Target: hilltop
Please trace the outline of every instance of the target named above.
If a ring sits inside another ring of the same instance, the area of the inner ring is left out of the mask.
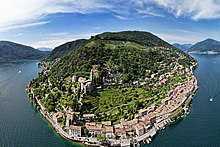
[[[80,39],[78,40],[77,40],[65,43],[59,46],[54,48],[51,53],[46,56],[43,60],[46,61],[54,61],[54,60],[62,57],[69,53],[70,51],[76,49],[79,45],[85,41],[87,40],[83,39]]]
[[[0,62],[7,62],[23,60],[41,59],[47,54],[48,54],[47,52],[43,52],[33,48],[32,47],[19,44],[7,41],[0,41]]]
[[[109,33],[105,33],[91,37],[91,39],[84,41],[77,46],[72,47],[68,53],[62,57],[50,67],[45,67],[45,69],[38,78],[32,81],[30,85],[33,89],[35,95],[40,97],[41,101],[49,112],[62,109],[62,106],[75,111],[81,112],[81,114],[88,113],[95,114],[99,120],[110,120],[116,123],[121,119],[133,119],[138,110],[142,108],[147,108],[153,104],[157,106],[161,105],[161,100],[166,96],[167,91],[179,83],[187,82],[188,76],[192,75],[192,71],[196,64],[196,62],[193,58],[154,35],[148,32],[132,31],[124,31],[126,32]]]
[[[220,53],[220,41],[218,41],[211,39],[206,39],[206,40],[199,42],[192,46],[187,52],[197,54],[216,54]]]

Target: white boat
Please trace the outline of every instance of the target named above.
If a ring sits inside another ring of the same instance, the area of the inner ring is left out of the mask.
[[[21,71],[17,72],[20,73],[21,73]]]
[[[210,98],[210,102],[214,101],[213,100],[213,98]]]

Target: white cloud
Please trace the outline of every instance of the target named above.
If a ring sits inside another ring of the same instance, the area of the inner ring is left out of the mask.
[[[206,39],[210,37],[210,34],[204,33],[195,32],[188,30],[179,29],[175,29],[175,31],[170,32],[158,33],[160,32],[156,33],[155,34],[168,42],[172,44],[175,43],[180,43],[182,44],[189,43],[193,44]]]
[[[22,27],[29,26],[28,24],[38,23],[39,21],[43,21],[42,19],[51,14],[62,13],[72,13],[76,12],[83,13],[98,12],[102,11],[109,12],[113,12],[118,19],[124,19],[128,16],[132,15],[136,17],[138,15],[133,15],[133,13],[137,13],[141,15],[159,16],[160,17],[165,16],[162,14],[163,10],[167,11],[173,14],[177,17],[189,17],[195,20],[204,19],[209,19],[220,18],[220,0],[157,0],[96,0],[0,0],[0,25],[1,31],[6,30],[16,29]]]
[[[159,12],[158,12],[152,7],[145,7],[147,8],[137,9],[137,12],[140,14],[144,14],[144,16],[153,16],[160,17],[164,17],[164,15]]]
[[[175,15],[177,17],[189,17],[193,19],[193,20],[208,19],[213,19],[220,18],[220,1],[218,0],[176,0],[137,0],[136,3],[140,5],[155,4],[160,7]],[[136,0],[132,0],[134,1]]]
[[[61,13],[70,13],[74,12],[87,13],[91,12],[100,11],[109,7],[109,6],[102,4],[101,0],[0,0],[0,28],[6,28],[7,31],[9,29],[7,28],[12,28],[15,26],[21,26],[25,27],[25,25],[35,23],[39,21],[46,16],[50,14]]]
[[[50,34],[44,35],[46,36],[40,39],[42,40],[38,41],[37,41],[33,43],[27,43],[30,44],[34,47],[37,48],[45,47],[48,48],[54,48],[58,46],[67,42],[75,40],[85,38],[83,39],[88,39],[92,36],[99,34],[101,32],[98,32],[96,33],[80,34],[76,34],[73,36],[69,34],[63,35],[65,34],[64,33]],[[62,35],[60,34],[64,34]]]
[[[128,18],[128,17],[120,15],[112,15],[115,17],[121,20],[127,20]]]
[[[62,36],[70,34],[67,32],[59,32],[57,33],[50,33],[46,35],[51,36],[56,36],[54,37],[58,36]]]
[[[41,21],[43,22],[30,23],[18,25],[12,25],[4,27],[0,27],[0,32],[4,32],[12,30],[24,28],[36,26],[44,25],[50,22],[48,21]]]

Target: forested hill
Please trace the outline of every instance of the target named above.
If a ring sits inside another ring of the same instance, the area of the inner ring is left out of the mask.
[[[199,42],[192,46],[187,52],[191,53],[206,54],[213,54],[211,53],[215,54],[218,53],[219,55],[220,51],[220,41],[218,41],[211,39],[206,39],[206,40]]]
[[[123,32],[116,32],[114,33],[108,32],[98,35],[93,38],[97,39],[106,40],[123,41],[127,41],[134,42],[147,47],[163,46],[164,47],[172,47],[171,45],[154,35],[148,32],[134,31],[125,31]]]
[[[63,58],[61,60],[54,69],[53,69],[57,76],[66,75],[76,73],[86,74],[88,72],[93,68],[93,65],[99,65],[103,75],[104,70],[108,68],[112,68],[113,72],[123,73],[124,76],[129,77],[130,81],[141,76],[145,76],[145,69],[151,69],[155,71],[162,67],[156,64],[163,62],[169,64],[175,61],[185,66],[189,66],[194,59],[188,55],[164,41],[156,36],[152,34],[147,32],[133,31],[125,31],[127,32],[109,33],[104,33],[93,37],[89,40],[85,42],[76,49],[69,54]]]
[[[80,39],[75,41],[69,42],[68,42],[59,46],[52,50],[52,52],[46,56],[43,60],[46,61],[52,61],[58,58],[60,58],[64,56],[70,52],[72,50],[76,49],[79,45],[85,41],[87,40],[84,39]]]
[[[49,53],[41,51],[40,51],[29,46],[27,46],[11,42],[7,41],[0,41],[0,62],[8,62],[12,61],[27,60],[37,59],[41,59],[47,54]]]
[[[152,104],[160,105],[161,100],[164,98],[167,92],[171,87],[187,80],[192,73],[192,69],[196,66],[196,61],[190,56],[150,33],[135,31],[125,31],[127,32],[109,33],[105,33],[92,37],[88,40],[82,43],[48,68],[45,68],[44,72],[36,79],[31,82],[31,86],[34,90],[35,95],[40,96],[45,107],[51,112],[58,108],[60,103],[66,107],[82,113],[93,113],[97,115],[100,120],[110,120],[114,122],[119,121],[120,118],[130,119],[134,118],[134,115],[139,109],[148,107]],[[84,88],[80,86],[80,82],[86,78],[87,85]],[[73,80],[78,78],[79,81]]]

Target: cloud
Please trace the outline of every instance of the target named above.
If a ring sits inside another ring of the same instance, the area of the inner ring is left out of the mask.
[[[216,0],[203,0],[201,3],[201,0],[180,0],[182,1],[174,0],[121,0],[61,0],[15,0],[0,0],[0,27],[6,27],[16,25],[22,25],[28,23],[32,23],[40,20],[46,16],[50,14],[63,13],[72,13],[76,12],[83,13],[100,12],[104,11],[107,12],[112,11],[118,14],[114,16],[124,16],[120,14],[132,13],[136,12],[142,14],[162,17],[163,15],[157,10],[158,8],[163,9],[173,14],[177,17],[190,17],[195,20],[203,19],[218,18],[220,17],[220,2]]]
[[[49,21],[43,21],[43,22],[29,23],[28,24],[14,25],[4,27],[0,27],[0,32],[4,32],[12,30],[24,28],[38,26],[44,25],[49,23]]]
[[[128,17],[120,15],[118,15],[114,14],[113,16],[121,20],[127,20],[128,18]]]
[[[40,21],[48,15],[50,14],[63,13],[75,13],[73,12],[87,13],[99,11],[102,11],[102,9],[106,9],[110,7],[107,5],[102,4],[101,0],[1,0],[0,3],[0,28],[17,28],[13,26],[21,26],[25,27],[25,24],[28,28],[29,27],[28,23],[29,24],[35,23]]]
[[[45,36],[40,40],[33,43],[27,43],[30,44],[34,47],[37,48],[45,47],[48,48],[54,48],[58,46],[67,42],[75,40],[84,38],[85,39],[89,39],[90,37],[101,33],[102,32],[98,32],[94,33],[76,34],[73,36],[69,34],[65,33],[48,34],[42,36]]]
[[[210,34],[206,33],[203,32],[203,33],[191,31],[191,30],[175,29],[175,31],[160,33],[160,32],[155,33],[155,34],[168,42],[172,44],[173,43],[180,43],[182,44],[189,43],[193,44],[198,42],[199,41],[204,40],[210,37]]]
[[[156,8],[150,7],[145,7],[147,8],[137,9],[137,11],[139,14],[143,14],[145,18],[147,16],[164,17],[164,15],[159,12],[154,9]]]
[[[8,31],[13,29],[17,29],[32,26],[29,24],[35,24],[40,23],[42,26],[45,20],[46,16],[51,15],[58,13],[84,13],[101,12],[110,13],[119,19],[124,19],[134,17],[142,17],[142,18],[146,16],[163,17],[168,13],[172,14],[176,17],[188,17],[194,20],[207,19],[213,19],[220,18],[220,0],[156,0],[0,0],[0,27],[1,31]]]
[[[56,36],[54,37],[58,36],[62,36],[69,35],[69,33],[67,32],[60,32],[56,33],[49,33],[48,36]]]
[[[188,17],[194,20],[207,19],[213,19],[220,18],[220,1],[218,0],[176,0],[137,0],[136,3],[143,6],[144,5],[153,4],[162,9],[164,9],[168,12],[175,15],[175,17]]]

